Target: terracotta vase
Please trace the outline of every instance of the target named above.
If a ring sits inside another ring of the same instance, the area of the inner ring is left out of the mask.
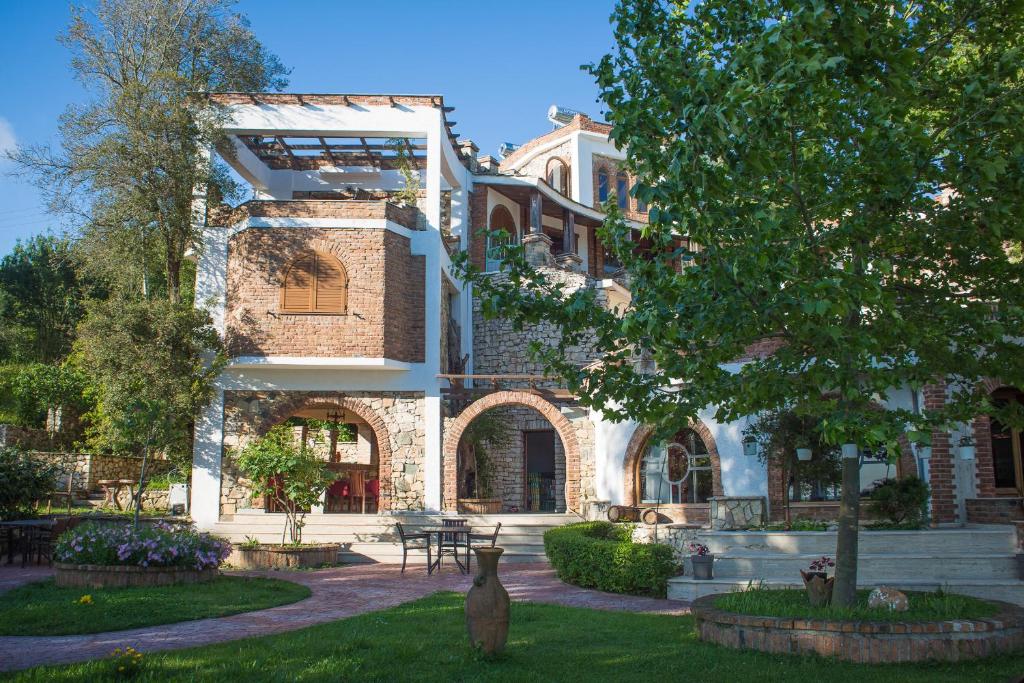
[[[474,548],[477,559],[478,574],[474,579],[466,598],[465,610],[468,633],[472,646],[488,654],[494,654],[502,652],[508,637],[510,599],[497,574],[497,566],[504,548]]]
[[[801,574],[803,578],[810,605],[816,607],[828,606],[831,602],[834,582],[834,577],[828,578],[824,572],[806,572],[801,569]]]

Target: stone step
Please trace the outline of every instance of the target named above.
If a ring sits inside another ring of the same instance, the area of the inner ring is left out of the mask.
[[[906,575],[902,577],[894,577],[885,581],[875,581],[859,578],[858,585],[862,588],[870,588],[880,585],[884,585],[907,591],[934,591],[940,589],[948,592],[988,599],[1000,600],[1024,606],[1024,581],[1009,579],[960,579],[945,581],[939,581]],[[799,578],[795,581],[790,578],[765,578],[755,581],[744,579],[717,576],[711,580],[696,580],[689,576],[680,576],[669,580],[667,597],[671,600],[691,601],[706,595],[745,590],[753,586],[775,589],[791,588],[802,589],[804,584]]]
[[[878,554],[860,552],[858,556],[858,575],[867,581],[887,581],[894,577],[917,576],[937,581],[954,580],[961,578],[1004,580],[1017,579],[1017,566],[1014,555],[971,552],[967,554],[962,550],[957,554],[948,553],[940,555],[913,553],[902,551]],[[820,556],[815,554],[799,555],[793,554],[759,553],[755,551],[732,551],[725,555],[715,555],[715,573],[725,577],[742,577],[793,576],[799,578],[799,570],[808,568],[809,564]]]
[[[860,531],[858,545],[861,552],[867,554],[882,554],[896,551],[906,553],[922,553],[940,555],[951,553],[1016,553],[1016,532],[1014,526],[1000,525],[948,529],[932,529],[917,531]],[[731,554],[736,551],[753,551],[771,553],[789,553],[803,555],[835,555],[836,532],[797,532],[711,531],[697,531],[697,539],[717,555]]]

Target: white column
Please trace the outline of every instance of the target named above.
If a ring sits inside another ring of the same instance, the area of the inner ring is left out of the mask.
[[[440,371],[441,280],[442,276],[440,251],[443,247],[440,238],[441,196],[441,145],[442,125],[439,111],[435,122],[429,129],[427,139],[426,200],[426,217],[430,236],[425,257],[425,270],[427,281],[424,288],[425,332],[424,346],[425,350],[424,357],[426,370],[424,418],[425,444],[423,476],[424,480],[424,507],[429,510],[439,510],[441,503],[441,440],[440,381],[435,377]]]
[[[219,519],[221,487],[224,393],[223,389],[218,387],[211,401],[202,411],[195,426],[190,515],[199,529],[210,529]]]

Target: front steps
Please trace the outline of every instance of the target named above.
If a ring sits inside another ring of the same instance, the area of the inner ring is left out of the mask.
[[[906,590],[931,591],[939,588],[957,593],[1000,600],[1024,605],[1024,582],[1017,579],[1015,527],[984,524],[976,527],[914,531],[861,531],[859,538],[858,584],[863,588],[886,585]],[[823,555],[835,556],[836,532],[747,532],[701,531],[696,540],[707,545],[715,555],[714,580],[698,582],[689,575],[672,578],[669,583],[668,595],[670,599],[691,601],[701,596],[745,589],[749,586],[760,585],[766,588],[803,588],[799,569],[807,569],[810,562]]]
[[[306,515],[303,542],[332,542],[342,544],[339,561],[349,563],[379,562],[384,563],[402,563],[402,547],[394,523],[401,522],[407,531],[414,532],[420,526],[439,526],[446,515],[426,513],[338,514]],[[449,515],[465,519],[475,533],[489,533],[499,521],[502,525],[496,544],[505,549],[501,562],[546,562],[543,545],[543,533],[548,529],[581,520],[576,514],[512,514],[474,515],[467,514]],[[218,522],[210,531],[237,543],[252,537],[267,543],[280,543],[284,520],[284,515],[254,511],[234,515],[232,519]],[[414,564],[425,562],[425,550],[410,550],[408,562]]]

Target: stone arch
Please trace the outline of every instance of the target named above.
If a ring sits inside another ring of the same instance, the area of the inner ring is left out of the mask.
[[[298,411],[310,409],[332,408],[345,410],[357,416],[369,425],[377,442],[380,484],[380,511],[389,510],[391,506],[392,490],[392,450],[389,432],[382,418],[364,403],[350,397],[304,396],[280,402],[254,425],[254,432],[258,435],[263,435],[274,426],[279,424]]]
[[[476,417],[491,409],[504,406],[522,406],[535,410],[550,422],[562,442],[565,454],[566,478],[565,500],[567,510],[579,512],[580,482],[580,445],[574,427],[555,405],[532,393],[520,390],[505,390],[489,394],[477,400],[460,413],[445,429],[442,455],[444,475],[443,480],[444,484],[443,509],[450,511],[457,510],[457,460],[458,448],[463,432]]]
[[[637,494],[637,472],[640,460],[656,430],[653,425],[641,424],[634,431],[627,445],[624,461],[624,504],[632,506],[638,505]],[[716,442],[708,427],[700,420],[690,420],[686,427],[695,431],[702,440],[707,448],[712,467],[712,492],[714,496],[724,496],[721,479],[721,471],[720,458]]]

